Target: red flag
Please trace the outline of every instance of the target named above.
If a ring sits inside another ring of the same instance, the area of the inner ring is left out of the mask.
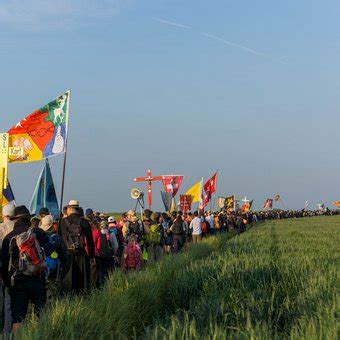
[[[216,172],[204,185],[204,190],[205,194],[204,201],[210,202],[209,201],[211,200],[212,194],[216,192],[217,184],[218,172]]]
[[[272,209],[273,205],[273,199],[267,199],[264,204],[263,207],[263,209]]]
[[[191,209],[192,200],[192,196],[190,195],[180,195],[180,202],[181,210],[184,212],[190,211]]]
[[[181,175],[173,175],[169,176],[163,176],[162,180],[164,189],[164,191],[171,194],[173,198],[174,197],[175,197],[183,181],[183,176]]]
[[[211,198],[211,197],[209,198],[205,193],[204,197],[202,194],[201,203],[201,209],[205,208],[208,204]]]

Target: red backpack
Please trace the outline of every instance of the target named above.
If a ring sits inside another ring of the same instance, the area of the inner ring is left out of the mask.
[[[140,269],[142,264],[141,260],[142,256],[142,253],[140,248],[136,241],[132,244],[127,244],[124,250],[123,255],[123,256],[125,260],[125,268],[130,269]]]
[[[10,257],[9,266],[9,271],[15,269],[15,273],[21,273],[25,275],[32,276],[38,275],[45,272],[47,268],[46,259],[45,255],[36,237],[36,235],[32,229],[29,229],[28,231],[16,236],[12,238],[10,242],[9,253]],[[13,252],[15,245],[18,247],[19,253],[19,258],[16,266],[13,262]]]
[[[208,223],[205,221],[203,221],[201,225],[201,229],[203,234],[207,233],[208,231]]]

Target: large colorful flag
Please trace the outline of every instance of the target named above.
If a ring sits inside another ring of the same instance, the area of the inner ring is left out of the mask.
[[[220,209],[224,208],[226,200],[226,198],[224,197],[218,197],[216,200],[216,204]]]
[[[9,144],[10,147],[22,147],[24,150],[24,154],[10,158],[10,162],[28,162],[41,160],[65,152],[66,146],[68,122],[69,110],[70,91],[68,91],[41,108],[33,112],[14,126],[8,131],[10,139]]]
[[[251,210],[253,203],[253,199],[252,201],[248,201],[244,202],[244,203],[241,208],[241,211],[244,212],[249,212]]]
[[[56,194],[54,185],[51,171],[48,160],[46,159],[45,165],[39,177],[30,205],[30,210],[32,214],[38,214],[40,209],[44,207],[49,209],[50,213],[56,218],[59,217],[59,207]]]
[[[161,195],[162,201],[166,211],[170,211],[171,206],[172,196],[171,194],[163,191],[161,191]]]
[[[185,194],[186,195],[191,195],[192,197],[192,203],[199,202],[201,202],[201,198],[203,182],[203,178],[202,180],[193,185]]]
[[[181,175],[171,175],[167,176],[163,176],[162,180],[164,189],[164,191],[171,194],[173,196],[171,197],[175,197],[177,193],[180,188],[183,181],[183,176]]]
[[[180,195],[180,206],[182,211],[185,212],[190,211],[191,209],[192,200],[192,196],[190,195]]]
[[[264,201],[263,209],[272,209],[273,205],[273,199],[268,199],[270,198],[266,199],[265,203]]]
[[[10,204],[15,205],[15,199],[10,183],[8,183],[7,188],[3,190],[3,194],[2,205],[3,206]]]
[[[203,187],[204,187],[205,196],[203,198],[203,203],[206,204],[211,200],[212,196],[216,191],[217,183],[218,172],[216,172],[211,178],[207,180]]]
[[[233,194],[232,196],[226,197],[225,202],[225,207],[228,209],[234,209],[236,201],[235,203],[235,197]]]

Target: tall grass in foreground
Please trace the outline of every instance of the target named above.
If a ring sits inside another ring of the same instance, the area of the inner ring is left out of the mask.
[[[127,338],[140,337],[152,339],[189,339],[204,338],[219,339],[229,337],[243,339],[252,338],[283,338],[334,339],[338,336],[337,273],[339,266],[339,217],[321,217],[320,218],[274,221],[256,227],[239,237],[222,236],[208,238],[201,244],[192,247],[185,253],[165,258],[162,262],[142,272],[123,275],[117,272],[112,275],[103,289],[84,297],[67,298],[56,302],[54,306],[45,309],[39,320],[32,318],[25,326],[21,334],[22,339],[53,339],[57,338],[72,339],[78,338],[87,339]]]

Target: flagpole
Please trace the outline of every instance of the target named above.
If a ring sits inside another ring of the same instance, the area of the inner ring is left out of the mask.
[[[212,194],[211,201],[211,205],[210,210],[213,212],[215,209],[215,198],[216,194],[214,194],[216,193]],[[216,189],[217,189],[217,185],[218,175],[219,169],[217,169],[216,172],[215,188]]]
[[[200,197],[198,207],[198,212],[200,209],[200,205],[203,211],[204,210],[203,203],[202,195],[203,193],[203,188],[204,178],[202,177],[200,185]]]
[[[45,178],[44,182],[44,186],[43,191],[44,189],[43,202],[43,207],[45,208],[47,207],[46,202],[46,184],[47,172],[47,168],[48,160],[46,157],[45,161],[44,172],[44,178]]]
[[[67,155],[68,137],[69,123],[70,103],[71,92],[69,89],[68,93],[68,97],[67,104],[68,105],[67,110],[67,122],[66,126],[65,143],[65,148],[63,164],[62,178],[61,187],[60,206],[59,210],[59,217],[58,232],[60,235],[61,231],[61,223],[63,211],[64,188],[65,184],[65,179],[67,160]]]

